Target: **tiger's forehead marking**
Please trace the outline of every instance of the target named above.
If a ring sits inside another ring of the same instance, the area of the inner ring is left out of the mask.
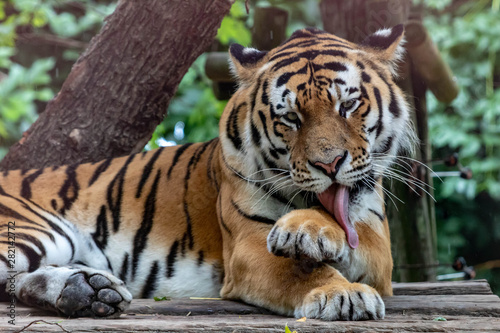
[[[336,104],[341,101],[359,97],[361,93],[361,68],[355,63],[359,62],[356,54],[362,50],[355,50],[353,44],[343,40],[324,33],[311,34],[309,30],[305,30],[293,37],[274,52],[270,57],[266,67],[269,72],[276,74],[270,83],[270,93],[273,104],[279,109],[286,105],[292,108],[299,107],[298,103],[305,103],[313,98],[325,99],[332,104]],[[283,94],[287,95],[287,99],[283,98]]]

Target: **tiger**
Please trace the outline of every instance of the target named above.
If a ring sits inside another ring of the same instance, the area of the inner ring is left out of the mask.
[[[280,315],[331,320],[377,320],[385,317],[383,297],[392,295],[391,279],[392,265],[389,228],[384,203],[383,177],[399,153],[410,151],[415,143],[409,108],[404,92],[396,85],[398,63],[404,55],[404,27],[399,25],[375,32],[356,44],[316,28],[300,29],[279,46],[267,52],[233,43],[229,49],[230,66],[238,86],[221,115],[218,138],[202,143],[189,143],[90,163],[3,172],[0,179],[0,282],[4,298],[52,311],[66,317],[117,317],[126,310],[133,298],[172,297],[219,297],[259,306]]]

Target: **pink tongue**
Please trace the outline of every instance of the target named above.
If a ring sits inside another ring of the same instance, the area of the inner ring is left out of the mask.
[[[359,245],[359,237],[353,225],[348,218],[348,211],[349,193],[347,187],[339,184],[334,184],[326,190],[318,195],[318,198],[323,206],[330,214],[334,216],[336,220],[345,232],[349,246],[354,249]]]

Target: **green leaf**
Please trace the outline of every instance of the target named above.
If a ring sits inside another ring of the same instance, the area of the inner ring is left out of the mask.
[[[170,301],[171,299],[170,297],[164,296],[162,297],[154,297],[154,300],[157,301]]]

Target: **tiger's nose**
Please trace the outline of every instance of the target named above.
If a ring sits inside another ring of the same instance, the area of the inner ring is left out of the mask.
[[[328,176],[332,177],[336,177],[335,176],[343,163],[346,160],[348,152],[346,150],[343,155],[339,155],[335,157],[332,161],[328,163],[324,163],[320,161],[317,161],[311,164],[320,170]]]

